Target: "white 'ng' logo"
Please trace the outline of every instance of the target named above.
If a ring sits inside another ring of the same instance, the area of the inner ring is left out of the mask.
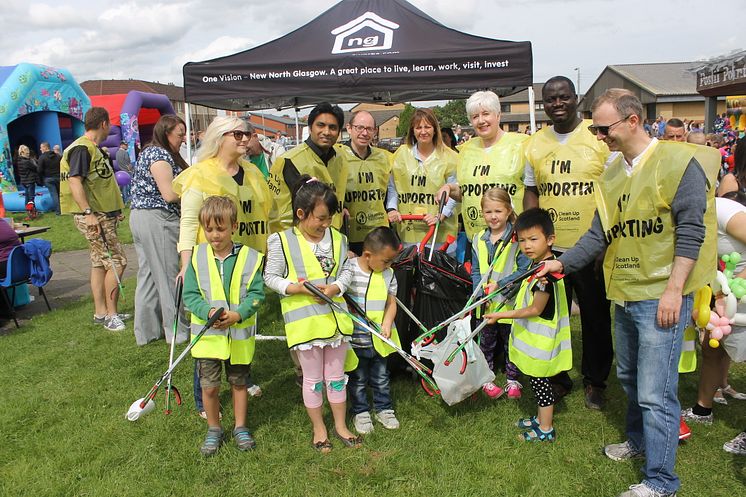
[[[331,34],[336,35],[335,42],[331,54],[339,54],[355,52],[378,50],[387,50],[392,47],[393,39],[393,30],[399,28],[398,24],[384,19],[372,12],[367,12],[357,18],[347,23],[332,30]],[[369,28],[379,34],[364,36],[353,37],[354,35],[365,28]]]

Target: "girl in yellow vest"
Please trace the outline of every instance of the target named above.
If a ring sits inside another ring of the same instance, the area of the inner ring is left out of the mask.
[[[503,188],[493,188],[486,191],[481,200],[482,216],[488,227],[474,235],[472,242],[472,264],[471,275],[475,291],[486,273],[490,272],[483,292],[489,293],[499,286],[509,281],[509,275],[515,271],[522,271],[530,267],[531,261],[519,251],[517,242],[513,241],[512,230],[516,217],[509,194]],[[487,397],[497,399],[506,391],[509,399],[520,399],[522,386],[518,381],[519,370],[509,359],[508,341],[510,330],[510,322],[499,322],[485,327],[481,333],[480,347],[491,370],[494,370],[494,358],[499,350],[503,350],[505,358],[505,372],[507,381],[504,389],[491,382],[486,383],[482,388]],[[494,303],[487,308],[488,313],[496,307]],[[499,260],[494,260],[499,252]]]
[[[387,227],[377,227],[368,233],[364,239],[361,256],[348,260],[345,267],[352,273],[352,279],[346,294],[364,310],[367,317],[379,325],[383,336],[391,339],[394,343],[401,344],[394,324],[397,308],[395,297],[397,290],[397,284],[391,265],[398,252],[400,243],[393,231]],[[373,431],[367,392],[367,386],[371,387],[376,419],[387,429],[397,429],[400,425],[395,415],[389,388],[389,374],[386,357],[396,351],[368,331],[355,325],[352,341],[352,347],[359,361],[356,369],[350,373],[349,389],[351,397],[351,412],[355,428],[358,433],[365,434]]]
[[[227,197],[213,196],[205,201],[199,213],[200,224],[208,241],[195,247],[192,258],[185,274],[183,296],[184,304],[191,312],[192,335],[197,334],[218,308],[224,308],[222,316],[211,329],[207,331],[190,351],[196,361],[208,426],[208,433],[200,450],[203,455],[210,456],[216,453],[222,441],[223,433],[220,421],[218,397],[223,367],[231,387],[235,417],[234,440],[241,451],[252,449],[257,445],[246,426],[249,366],[253,358],[256,326],[256,312],[264,297],[261,273],[262,254],[248,247],[233,242],[231,237],[237,226],[237,209],[235,203]]]
[[[390,222],[396,224],[398,234],[405,247],[420,243],[431,225],[436,224],[438,216],[439,198],[436,194],[445,183],[455,183],[458,154],[452,150],[444,146],[437,119],[430,109],[417,109],[412,116],[405,143],[394,153],[392,175],[387,192],[386,208]],[[457,229],[456,201],[449,199],[443,211],[436,246],[445,241],[449,234],[455,236]],[[402,221],[402,214],[424,215],[426,224],[419,221]]]
[[[347,238],[331,226],[333,216],[337,213],[338,205],[336,196],[329,185],[303,174],[292,189],[292,206],[294,227],[269,236],[265,277],[265,284],[280,295],[288,347],[296,352],[303,372],[302,393],[304,404],[313,426],[312,447],[324,454],[332,449],[322,414],[323,394],[325,390],[334,420],[334,434],[346,447],[356,447],[362,444],[362,438],[353,434],[346,425],[346,388],[345,362],[353,329],[349,316],[336,313],[327,305],[317,300],[303,285],[303,281],[309,281],[342,306],[347,307],[341,295],[350,284],[350,273],[342,271],[347,257]]]
[[[521,440],[550,442],[555,440],[556,434],[553,424],[553,408],[555,400],[550,381],[551,377],[572,367],[569,314],[563,281],[543,283],[535,279],[531,281],[524,280],[516,297],[516,309],[486,314],[485,317],[494,323],[501,319],[514,319],[509,343],[511,360],[528,377],[538,405],[538,416],[518,420],[517,426],[525,430]],[[551,248],[555,238],[553,225],[549,214],[546,210],[534,208],[525,211],[517,218],[515,227],[521,252],[536,263],[553,258]]]

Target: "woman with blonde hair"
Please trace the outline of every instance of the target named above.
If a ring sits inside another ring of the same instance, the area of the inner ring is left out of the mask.
[[[266,181],[258,168],[244,159],[253,132],[246,121],[232,116],[217,116],[207,128],[198,151],[197,162],[178,176],[173,183],[173,189],[181,199],[181,216],[179,240],[177,246],[181,259],[181,276],[190,264],[193,247],[208,240],[199,224],[199,212],[206,198],[217,195],[226,196],[235,202],[238,211],[237,228],[232,236],[232,240],[265,254],[268,234],[268,217],[272,199]],[[195,369],[195,398],[200,416],[204,413],[201,402],[201,390]],[[249,381],[249,394],[256,396],[261,394],[260,388]]]
[[[18,149],[18,155],[16,163],[19,179],[19,183],[24,187],[25,193],[25,206],[30,202],[34,203],[35,192],[36,186],[39,181],[36,161],[30,157],[30,150],[28,146],[24,145],[20,145]]]

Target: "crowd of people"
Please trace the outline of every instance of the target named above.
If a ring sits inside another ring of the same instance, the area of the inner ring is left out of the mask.
[[[177,116],[162,116],[133,167],[131,227],[139,263],[134,316],[134,334],[139,345],[163,338],[181,343],[198,332],[219,308],[225,309],[214,326],[191,350],[195,360],[195,393],[209,429],[200,450],[206,457],[217,452],[224,439],[218,400],[222,367],[231,386],[235,416],[233,438],[240,451],[257,446],[247,424],[247,397],[260,391],[250,378],[259,308],[268,289],[279,295],[289,351],[297,369],[302,398],[312,427],[311,446],[324,454],[333,448],[323,417],[324,392],[333,416],[333,437],[347,447],[359,447],[376,422],[387,429],[399,429],[386,358],[394,350],[351,318],[328,305],[327,298],[346,310],[345,295],[357,304],[385,337],[408,349],[408,330],[398,326],[396,295],[406,299],[411,292],[411,277],[391,267],[400,249],[420,243],[430,226],[438,225],[436,246],[463,230],[471,245],[472,283],[476,294],[490,294],[527,268],[543,264],[536,279],[522,281],[514,301],[485,307],[482,318],[489,320],[479,343],[491,369],[505,371],[505,382],[486,382],[481,388],[489,398],[520,398],[526,381],[536,397],[537,413],[517,421],[526,442],[555,441],[554,405],[573,390],[569,315],[573,294],[580,308],[583,396],[588,409],[603,409],[613,358],[628,402],[625,442],[605,446],[604,453],[614,461],[644,456],[643,479],[621,496],[674,496],[680,484],[674,468],[681,420],[712,422],[712,399],[743,398],[726,380],[731,356],[702,342],[703,364],[697,405],[682,411],[678,399],[678,377],[684,330],[691,321],[693,293],[713,280],[718,256],[733,250],[745,254],[746,146],[699,132],[694,124],[680,136],[676,120],[647,129],[640,100],[627,90],[609,89],[593,102],[593,120],[581,119],[573,81],[560,75],[545,83],[541,100],[552,124],[532,135],[503,131],[498,95],[484,90],[469,97],[466,108],[475,136],[457,146],[429,108],[414,111],[404,143],[394,154],[371,146],[378,128],[370,112],[355,112],[347,124],[339,106],[318,104],[308,115],[309,139],[284,153],[272,154],[247,120],[217,116],[201,138],[195,165],[189,166],[180,154],[187,127]],[[111,331],[124,330],[127,317],[117,312],[118,281],[128,261],[116,236],[124,205],[110,165],[97,146],[108,134],[109,116],[103,108],[92,108],[85,116],[85,134],[64,151],[61,162],[60,206],[90,243],[95,319]],[[724,445],[727,451],[746,456],[746,431]],[[183,280],[183,300],[192,317],[179,316],[177,289]],[[351,140],[337,143],[344,126]],[[357,435],[347,425],[350,414]],[[372,389],[372,408],[366,388]]]

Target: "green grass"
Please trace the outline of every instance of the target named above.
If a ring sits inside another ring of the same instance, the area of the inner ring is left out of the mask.
[[[83,235],[76,228],[71,215],[56,216],[53,212],[48,212],[40,215],[37,219],[29,221],[26,217],[25,213],[7,213],[18,223],[25,223],[31,226],[46,226],[50,227],[49,231],[36,236],[50,241],[54,252],[62,252],[90,248]],[[128,207],[124,212],[125,220],[118,226],[118,233],[121,243],[132,244],[132,236],[129,227],[129,217],[130,211]]]
[[[163,390],[158,394],[156,411],[133,424],[123,418],[130,404],[143,395],[166,368],[168,351],[165,341],[137,348],[129,323],[127,332],[114,335],[91,323],[92,303],[87,300],[36,318],[8,336],[0,337],[0,357],[5,379],[0,398],[0,496],[235,496],[613,496],[639,480],[639,462],[614,462],[601,455],[602,445],[623,440],[623,421],[626,399],[614,377],[607,392],[608,406],[602,413],[586,410],[578,389],[559,404],[556,420],[559,441],[550,445],[531,445],[517,441],[518,430],[512,426],[517,418],[536,412],[528,387],[522,401],[488,401],[483,395],[450,408],[437,398],[429,398],[408,377],[393,380],[393,396],[402,426],[398,431],[385,431],[379,425],[360,450],[343,449],[337,442],[331,454],[323,456],[310,449],[311,432],[284,342],[259,342],[252,373],[265,391],[262,398],[249,402],[249,424],[259,445],[252,453],[240,453],[230,440],[213,459],[204,460],[197,451],[207,426],[194,412],[191,390],[191,361],[187,360],[175,374],[174,382],[181,390],[185,403],[169,416],[163,415]],[[694,438],[679,450],[677,469],[684,483],[680,497],[744,495],[746,458],[725,454],[720,447],[746,426],[746,402],[731,401],[729,406],[716,406],[714,426],[693,425]],[[275,299],[262,308],[262,334],[273,335],[282,331]],[[682,377],[682,404],[690,405],[696,394],[697,374]],[[739,390],[746,390],[746,366],[734,366],[731,381]],[[223,394],[224,426],[229,430],[232,414],[229,397]],[[133,301],[134,280],[127,285],[127,304]],[[577,367],[571,374],[580,383]]]

